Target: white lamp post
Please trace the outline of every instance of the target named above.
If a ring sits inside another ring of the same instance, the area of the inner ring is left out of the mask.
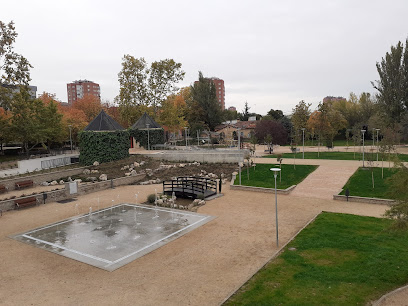
[[[366,131],[367,130],[361,130],[362,134],[363,142],[363,169],[364,167],[364,135]]]
[[[300,129],[302,130],[303,134],[303,160],[304,158],[304,138],[305,128]]]
[[[278,218],[277,201],[277,174],[282,170],[279,168],[272,168],[269,170],[273,171],[274,175],[275,183],[275,204],[276,222],[276,243],[277,247],[279,247],[279,243],[278,226]]]
[[[377,133],[377,163],[378,161],[379,145],[378,140],[379,142],[379,133],[380,129],[376,129]]]
[[[149,132],[149,128],[150,124],[146,124],[147,130],[147,134],[148,138],[147,136],[148,144],[148,150],[150,150],[150,145]]]

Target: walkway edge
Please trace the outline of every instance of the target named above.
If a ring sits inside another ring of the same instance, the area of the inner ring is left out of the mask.
[[[399,292],[403,290],[408,289],[408,285],[405,285],[405,286],[398,288],[384,295],[379,299],[371,304],[374,306],[380,306],[383,301],[388,298],[394,295],[399,293]]]

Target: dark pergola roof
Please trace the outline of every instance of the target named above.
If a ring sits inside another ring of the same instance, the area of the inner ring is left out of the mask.
[[[147,124],[149,124],[149,129],[161,129],[162,127],[156,122],[145,112],[138,120],[136,123],[131,126],[131,129],[138,129],[142,130],[147,129]]]
[[[101,111],[89,124],[84,130],[85,131],[109,131],[124,130],[124,128],[117,122],[111,117],[107,114],[106,114],[104,110],[101,110]]]

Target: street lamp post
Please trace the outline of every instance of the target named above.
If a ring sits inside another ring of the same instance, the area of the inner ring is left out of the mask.
[[[377,133],[377,163],[378,161],[379,145],[378,140],[379,142],[379,133],[380,129],[376,129]]]
[[[148,150],[150,150],[150,143],[149,128],[150,124],[146,124],[147,130],[147,134],[148,146]]]
[[[364,150],[365,152],[364,148],[365,150],[364,145],[364,135],[366,131],[367,130],[361,130],[362,134],[363,144],[363,169],[364,167],[364,152],[365,154]]]
[[[277,201],[277,174],[282,170],[279,168],[272,168],[269,170],[273,171],[274,175],[275,183],[275,205],[276,223],[276,243],[277,247],[279,247],[279,243],[278,226],[278,218]]]
[[[187,147],[187,127],[184,127],[185,131],[185,135],[186,149]]]
[[[71,132],[72,128],[72,125],[67,125],[69,126],[70,138],[70,145],[71,155],[73,152],[72,137],[72,130]]]
[[[303,134],[303,160],[304,158],[304,138],[305,128],[300,129],[302,130]]]
[[[238,134],[238,150],[242,149],[241,148],[240,141],[240,128],[237,128]]]

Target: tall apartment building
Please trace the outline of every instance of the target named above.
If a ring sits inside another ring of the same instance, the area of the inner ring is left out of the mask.
[[[225,108],[225,93],[224,80],[214,77],[210,77],[212,78],[209,78],[214,84],[216,88],[216,92],[217,100],[218,101],[220,105],[222,110],[226,109]]]
[[[72,105],[74,102],[88,94],[93,95],[99,98],[100,100],[100,88],[99,84],[93,82],[88,80],[77,80],[79,81],[74,81],[71,83],[67,84],[67,89],[68,105]]]

